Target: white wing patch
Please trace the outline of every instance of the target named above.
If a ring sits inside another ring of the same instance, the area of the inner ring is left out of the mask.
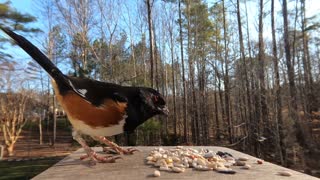
[[[69,84],[76,93],[85,98],[86,98],[85,93],[86,95],[87,91],[86,89],[78,89],[74,87],[73,83],[69,80],[68,79],[69,83]]]
[[[85,95],[87,92],[87,90],[85,89],[78,89],[78,93],[79,92],[85,96]]]

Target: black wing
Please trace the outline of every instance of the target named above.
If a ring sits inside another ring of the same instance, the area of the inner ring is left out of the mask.
[[[74,91],[85,99],[92,104],[96,106],[100,106],[107,99],[111,99],[117,102],[128,102],[126,91],[127,88],[116,84],[103,82],[84,78],[68,77],[70,81],[72,87]]]

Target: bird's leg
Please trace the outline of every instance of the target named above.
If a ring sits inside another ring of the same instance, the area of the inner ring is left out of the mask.
[[[108,156],[104,157],[100,156],[92,149],[88,146],[83,138],[82,138],[80,133],[76,131],[73,131],[72,136],[73,134],[73,139],[77,141],[84,149],[86,153],[86,155],[81,156],[80,159],[82,160],[88,158],[90,158],[90,163],[94,165],[96,162],[107,163],[111,163],[115,162],[116,158],[117,159],[121,157],[116,157]]]
[[[132,148],[130,148],[126,149],[122,148],[115,143],[107,139],[106,137],[102,136],[95,136],[94,139],[96,139],[102,143],[103,143],[107,145],[117,153],[120,154],[134,154],[132,153],[139,150]],[[108,148],[105,148],[104,151],[109,151]]]

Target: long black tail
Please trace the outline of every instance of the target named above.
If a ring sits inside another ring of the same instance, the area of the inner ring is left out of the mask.
[[[56,82],[60,88],[65,88],[69,86],[68,80],[66,76],[55,66],[47,56],[42,53],[39,49],[26,39],[23,37],[6,28],[0,26],[0,29],[13,39],[19,46],[35,60],[38,64],[42,66],[45,70]]]

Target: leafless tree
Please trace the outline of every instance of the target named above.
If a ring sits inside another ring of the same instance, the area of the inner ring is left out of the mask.
[[[1,75],[3,84],[2,89],[1,87],[3,93],[0,94],[0,111],[1,123],[0,123],[5,143],[9,156],[12,156],[14,153],[15,142],[16,143],[23,128],[27,121],[27,117],[26,108],[28,100],[32,97],[32,93],[21,86],[26,79],[19,76],[15,73],[15,69],[13,66],[7,71],[3,71]]]

